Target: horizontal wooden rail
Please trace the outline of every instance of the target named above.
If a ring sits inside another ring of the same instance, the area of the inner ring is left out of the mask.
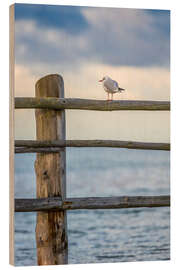
[[[58,147],[41,147],[43,148],[39,147],[35,148],[31,147],[15,147],[15,154],[19,154],[32,153],[57,153],[62,151],[62,148]]]
[[[109,140],[65,140],[49,141],[45,141],[23,140],[16,140],[15,143],[15,153],[20,153],[41,152],[58,152],[60,151],[62,147],[107,147],[126,148],[130,149],[159,150],[166,150],[166,151],[170,150],[170,144],[168,143],[151,143],[127,141]]]
[[[147,207],[161,207],[170,206],[170,196],[130,196],[132,197],[124,196],[119,197],[100,197],[78,198],[67,198],[66,200],[62,201],[60,197],[51,198],[33,199],[15,199],[15,211],[18,212],[48,211],[68,210],[85,209],[109,209],[124,208]]]
[[[162,111],[166,110],[170,110],[170,102],[168,101],[150,101],[128,100],[116,100],[112,101],[100,100],[80,99],[76,98],[44,98],[22,97],[16,97],[15,100],[15,108],[18,109],[23,109],[27,108],[31,109],[35,108],[46,109],[53,109],[57,110],[66,109],[92,110],[106,111],[123,110],[148,110],[150,111],[155,110]]]

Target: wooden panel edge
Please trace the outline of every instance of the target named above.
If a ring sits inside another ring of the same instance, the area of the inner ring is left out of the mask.
[[[14,266],[14,89],[15,77],[14,79],[15,73],[15,55],[14,51],[15,43],[15,10],[15,6],[14,4],[9,7],[9,263]]]

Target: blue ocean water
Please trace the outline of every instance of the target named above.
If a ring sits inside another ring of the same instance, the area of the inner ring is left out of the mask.
[[[169,207],[162,207],[160,208],[142,208],[103,210],[80,210],[68,211],[67,217],[68,225],[68,241],[69,245],[68,254],[68,258],[69,264],[133,261],[170,260],[170,211]],[[135,150],[104,148],[67,148],[66,152],[67,166],[67,197],[101,196],[142,195],[166,195],[170,194],[170,153],[165,151]],[[35,235],[36,213],[15,213],[15,265],[20,266],[36,265],[36,248]],[[34,168],[35,154],[20,154],[15,156],[15,198],[34,198],[36,193],[35,189],[36,183]]]

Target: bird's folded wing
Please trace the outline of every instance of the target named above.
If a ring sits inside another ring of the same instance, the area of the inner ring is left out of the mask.
[[[114,82],[114,85],[117,89],[119,87],[117,82],[116,81],[112,81]]]

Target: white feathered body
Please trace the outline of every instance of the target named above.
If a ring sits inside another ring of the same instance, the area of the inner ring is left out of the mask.
[[[103,82],[103,87],[106,92],[111,93],[115,93],[119,92],[119,87],[117,82],[108,77],[106,77],[106,78]]]

